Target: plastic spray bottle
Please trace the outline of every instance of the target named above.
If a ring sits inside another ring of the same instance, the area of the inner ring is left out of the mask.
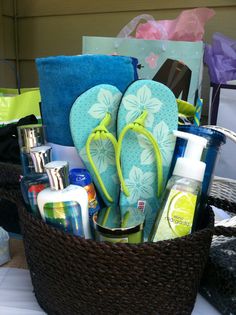
[[[207,142],[205,138],[188,133],[178,131],[174,131],[174,135],[188,140],[184,156],[177,159],[173,173],[167,184],[160,210],[155,221],[148,241],[154,242],[184,236],[191,233],[195,216],[197,216],[198,200],[201,193],[201,188],[206,166],[204,162],[200,161],[203,150],[206,146]]]

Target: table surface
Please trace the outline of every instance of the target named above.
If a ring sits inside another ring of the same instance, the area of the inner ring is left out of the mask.
[[[33,289],[28,269],[24,251],[23,241],[16,239],[10,239],[10,243],[11,261],[5,264],[0,267],[0,314],[9,315],[47,315],[40,307],[37,302],[33,292]],[[199,294],[198,294],[192,315],[220,315],[220,313],[214,308]]]
[[[24,269],[28,269],[28,268],[25,256],[24,249],[23,241],[22,240],[10,238],[10,254],[12,258],[9,262],[3,265],[3,267],[16,268]]]

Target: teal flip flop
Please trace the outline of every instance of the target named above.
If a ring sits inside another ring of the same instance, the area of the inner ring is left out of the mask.
[[[105,204],[109,205],[113,203],[118,204],[119,188],[115,159],[115,154],[117,145],[116,134],[116,120],[118,108],[122,94],[115,86],[104,84],[93,87],[82,94],[78,97],[71,108],[70,117],[70,127],[73,141],[78,153],[82,159],[86,167],[89,171],[98,190]]]
[[[116,158],[117,169],[121,185],[121,190],[119,204],[122,206],[131,206],[140,208],[144,210],[146,215],[145,232],[146,237],[148,236],[158,210],[160,206],[162,193],[165,187],[175,145],[175,138],[172,131],[177,129],[178,125],[178,116],[177,103],[174,95],[170,89],[163,84],[150,80],[137,80],[128,87],[121,100],[118,113],[117,134],[118,132],[118,142]]]

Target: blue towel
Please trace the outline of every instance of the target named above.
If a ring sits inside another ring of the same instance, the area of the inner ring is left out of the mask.
[[[38,70],[42,105],[41,106],[43,124],[46,124],[46,133],[47,141],[57,144],[67,146],[73,146],[73,142],[70,131],[69,124],[69,116],[71,107],[78,96],[95,85],[102,84],[108,84],[116,86],[122,93],[130,83],[137,79],[137,66],[138,60],[132,57],[101,55],[80,55],[78,56],[61,56],[42,58],[36,59],[37,69]]]

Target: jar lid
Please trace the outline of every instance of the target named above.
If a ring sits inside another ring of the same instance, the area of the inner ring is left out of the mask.
[[[70,169],[69,180],[70,178],[70,183],[74,185],[82,186],[83,187],[88,185],[91,184],[92,181],[91,176],[88,170],[83,168],[75,168],[71,170]]]
[[[209,128],[199,127],[191,125],[184,125],[178,127],[178,130],[185,132],[191,133],[196,135],[204,137],[208,140],[208,144],[220,145],[225,143],[226,141],[226,136],[222,133],[219,131]]]
[[[122,235],[135,233],[142,230],[144,226],[145,216],[141,209],[130,207],[121,207],[112,205],[112,206],[104,208],[98,212],[94,214],[93,219],[95,229],[105,234],[116,235]]]

